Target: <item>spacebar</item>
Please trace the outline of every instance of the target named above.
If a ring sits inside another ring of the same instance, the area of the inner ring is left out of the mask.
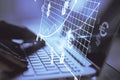
[[[59,70],[54,70],[56,71],[46,71],[44,72],[45,71],[41,72],[43,71],[40,72],[35,73],[38,75],[43,75],[54,74],[59,73]]]

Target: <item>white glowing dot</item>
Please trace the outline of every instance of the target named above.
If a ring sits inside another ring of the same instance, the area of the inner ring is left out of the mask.
[[[66,14],[66,10],[69,6],[69,1],[65,1],[64,6],[62,9],[62,15],[65,15]]]
[[[36,2],[38,0],[33,0]]]
[[[47,14],[47,17],[49,17],[50,13],[51,3],[48,4],[48,9],[46,10],[48,10],[46,14]]]

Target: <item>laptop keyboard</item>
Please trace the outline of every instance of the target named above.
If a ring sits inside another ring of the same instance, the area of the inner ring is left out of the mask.
[[[27,75],[41,75],[50,74],[65,73],[70,73],[70,71],[75,72],[80,72],[79,64],[76,62],[73,63],[71,60],[72,59],[65,56],[65,58],[64,63],[60,63],[60,57],[58,55],[54,55],[54,60],[53,58],[54,63],[52,65],[51,62],[51,53],[49,48],[47,47],[43,48],[45,49],[41,49],[32,55],[28,57],[28,63],[29,61],[28,69],[29,70],[24,73],[25,77]]]

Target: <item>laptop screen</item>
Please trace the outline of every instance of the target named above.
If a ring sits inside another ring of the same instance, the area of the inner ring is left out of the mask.
[[[73,48],[79,52],[81,54],[86,57],[93,63],[100,68],[104,62],[104,61],[107,56],[107,50],[114,34],[116,32],[118,20],[118,19],[115,18],[119,18],[118,12],[117,13],[115,9],[119,6],[116,5],[118,0],[117,0],[114,2],[110,1],[112,0],[75,0],[44,0],[44,3],[42,9],[42,16],[40,29],[39,34],[43,37],[49,37],[55,34],[60,31],[60,32],[65,38],[63,39],[67,40],[66,44],[67,44],[69,48]],[[109,13],[113,13],[114,11],[114,15]],[[114,7],[110,6],[113,5],[114,5]],[[112,4],[110,3],[112,2]]]

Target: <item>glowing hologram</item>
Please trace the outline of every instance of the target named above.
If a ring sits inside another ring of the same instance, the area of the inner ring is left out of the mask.
[[[65,66],[73,76],[75,80],[79,80],[78,79],[69,67],[65,64],[64,63]]]
[[[67,45],[69,49],[72,49],[73,45],[71,42],[75,40],[74,36],[73,35],[71,30],[70,29],[67,33]]]
[[[50,1],[48,5],[47,13],[46,14],[48,18],[50,14],[50,12],[51,5]]]
[[[70,11],[67,15],[67,16],[64,20],[60,25],[60,26],[57,25],[58,28],[54,30],[56,31],[54,31],[48,35],[43,35],[41,32],[41,28],[39,28],[39,32],[38,36],[39,34],[43,37],[51,37],[52,36],[60,30],[63,26],[65,22],[68,18],[71,12],[74,8],[77,1],[78,0],[74,0],[73,6],[72,6]],[[49,2],[48,7],[47,16],[51,15],[49,14],[50,12],[51,5]],[[43,19],[43,18],[41,18],[41,22]],[[44,1],[44,6],[45,4],[45,0]],[[68,4],[68,2],[64,3],[67,4]],[[43,27],[41,24],[40,27]],[[43,15],[41,16],[43,17]],[[66,7],[67,7],[67,6],[66,5]],[[51,27],[52,27],[52,26],[51,25]]]
[[[60,58],[60,64],[63,64],[64,62],[65,57],[63,56],[65,56],[63,51]]]
[[[62,40],[61,40],[59,48],[59,52],[61,53],[60,62],[61,64],[64,63],[65,56],[64,47],[66,46],[70,49],[74,48],[73,47],[73,44],[71,43],[74,39],[74,37],[72,33],[71,34],[71,30],[70,29],[67,33],[66,37]]]
[[[52,3],[50,1],[46,4],[48,5],[47,8],[47,13],[46,11],[45,16],[43,15],[44,11],[45,3],[44,1],[44,4],[41,9],[42,9],[42,15],[41,21],[40,25],[39,32],[37,35],[36,41],[37,40],[39,40],[39,37],[46,38],[46,37],[50,37],[56,33],[60,30],[61,30],[65,22],[69,17],[74,8],[76,3],[77,3],[77,0],[75,0],[75,2],[73,4],[72,8],[71,8],[69,13],[68,13],[66,18],[64,20],[60,25],[55,24],[54,20],[52,20],[50,19],[52,11],[51,12],[52,8],[51,10],[52,6]],[[72,49],[73,47],[72,41],[74,41],[76,37],[73,35],[73,31],[74,32],[78,30],[83,29],[81,28],[85,25],[83,24],[82,23],[81,27],[78,28],[73,30],[71,29],[67,31],[69,32],[66,32],[66,35],[64,39],[63,38],[63,42],[62,40],[59,48],[61,49],[59,49],[61,54],[60,53],[60,57],[53,48],[46,42],[46,44],[50,47],[51,53],[51,57],[50,55],[51,59],[51,64],[54,64],[54,55],[58,56],[61,64],[64,64],[67,70],[73,75],[74,79],[74,80],[78,80],[78,79],[72,71],[66,64],[64,61],[65,57],[65,53],[63,49],[63,48],[67,46],[69,49]],[[54,28],[53,32],[47,35],[43,35],[40,30],[41,30],[42,27],[45,27],[41,25],[42,21],[45,20],[47,20],[43,17],[45,17],[46,17],[49,22],[54,25],[51,26],[50,24],[50,28],[53,27],[54,27]],[[69,0],[67,0],[64,2],[64,6],[62,8],[62,12],[59,14],[63,16],[67,13],[66,12],[67,8],[69,7],[69,2],[70,4]],[[88,19],[93,15],[95,10],[99,7],[100,3],[97,4],[97,5],[85,20],[83,23],[87,24]],[[84,38],[89,37],[89,36],[80,35],[79,38]],[[82,71],[81,69],[81,73],[82,75]],[[85,47],[87,46],[82,45]],[[56,18],[53,16],[52,16],[52,17]],[[81,75],[80,76],[81,78]]]
[[[65,15],[66,14],[66,10],[69,6],[69,1],[65,1],[64,5],[62,9],[62,14],[60,15]]]
[[[93,14],[95,10],[99,7],[100,3],[97,4],[97,5],[90,14],[87,18],[84,23],[88,23],[87,22],[89,19]],[[84,25],[81,25],[81,27],[77,29],[71,31],[74,32],[78,30],[82,29],[82,27],[86,24],[82,24]]]
[[[64,63],[63,63],[66,68],[73,76],[75,80],[79,80],[78,79],[69,67]],[[53,50],[53,52],[60,60],[60,56],[54,51],[56,50]],[[46,45],[51,49],[53,49],[50,45],[46,42]]]
[[[42,16],[40,22],[39,31],[36,38],[36,40],[37,42],[40,36],[42,40],[43,38],[43,37],[40,33],[41,27],[40,27],[42,23],[43,18],[43,14],[41,16]],[[44,12],[44,5],[42,5],[41,9],[42,13],[45,13]]]
[[[63,64],[64,62],[65,56],[64,58],[65,54],[64,49],[66,42],[64,41],[63,40],[60,44],[59,49],[60,54],[61,53],[60,59],[58,60],[60,60],[60,64]]]
[[[38,36],[37,34],[36,41],[42,41],[43,39],[43,37],[39,34]]]
[[[78,78],[74,77],[74,80],[78,80]]]
[[[41,10],[42,13],[44,13],[44,5],[42,5]]]
[[[51,64],[55,63],[54,62],[53,60],[54,58],[54,52],[53,48],[50,48],[51,58]]]

